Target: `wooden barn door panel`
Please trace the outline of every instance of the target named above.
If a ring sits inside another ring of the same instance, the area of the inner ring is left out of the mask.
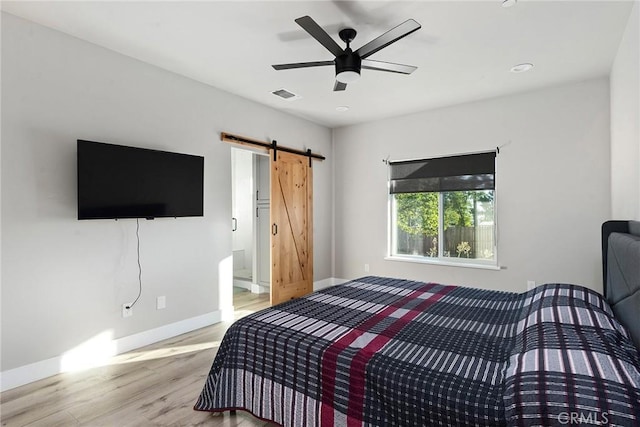
[[[308,157],[277,150],[276,159],[271,161],[271,221],[272,225],[271,246],[271,304],[273,305],[308,294],[313,291],[312,206],[312,175]]]

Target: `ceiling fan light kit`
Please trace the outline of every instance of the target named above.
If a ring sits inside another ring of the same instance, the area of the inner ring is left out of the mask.
[[[333,91],[344,91],[349,83],[359,80],[362,68],[374,70],[404,74],[411,74],[417,67],[401,64],[370,60],[365,59],[380,50],[421,28],[420,24],[411,18],[354,51],[350,48],[350,44],[357,35],[356,29],[344,28],[339,33],[340,39],[347,44],[343,50],[330,35],[309,16],[305,16],[294,20],[299,25],[335,56],[334,61],[321,61],[273,65],[273,69],[280,70],[335,65],[336,79]]]
[[[347,84],[356,82],[360,77],[360,73],[356,71],[341,71],[336,74],[336,80],[341,83]]]

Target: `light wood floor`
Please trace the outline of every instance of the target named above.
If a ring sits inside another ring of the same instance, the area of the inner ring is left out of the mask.
[[[218,427],[238,426],[243,427],[271,425],[241,411],[233,415],[226,413],[219,415],[193,410],[220,342],[231,322],[223,322],[114,357],[108,365],[82,372],[61,374],[0,393],[0,411],[2,426],[118,426],[207,426]],[[234,305],[236,309],[236,318],[269,306],[269,294],[255,295],[247,291],[234,294]]]

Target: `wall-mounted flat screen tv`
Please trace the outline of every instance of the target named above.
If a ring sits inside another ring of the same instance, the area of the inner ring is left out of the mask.
[[[78,219],[107,219],[203,216],[203,193],[204,157],[81,140],[77,140]]]

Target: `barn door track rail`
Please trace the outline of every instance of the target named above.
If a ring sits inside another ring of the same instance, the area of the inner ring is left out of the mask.
[[[277,156],[277,151],[282,151],[304,156],[309,157],[309,165],[311,168],[311,163],[312,159],[321,160],[325,160],[326,157],[316,153],[313,153],[311,149],[307,149],[306,151],[296,149],[284,146],[278,145],[276,140],[272,140],[270,143],[228,133],[222,132],[221,135],[221,141],[243,145],[256,146],[269,150],[273,150],[273,159],[276,160]]]

